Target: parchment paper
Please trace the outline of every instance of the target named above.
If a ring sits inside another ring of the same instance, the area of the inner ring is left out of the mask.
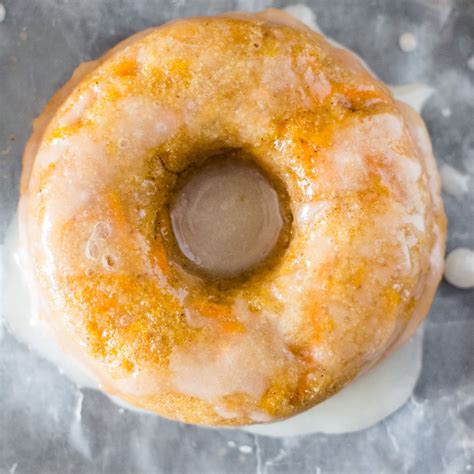
[[[316,435],[276,440],[233,430],[211,430],[176,423],[153,416],[125,411],[99,392],[78,389],[47,362],[40,359],[0,327],[0,473],[22,474],[111,473],[254,473],[460,473],[474,471],[474,290],[457,290],[443,282],[426,323],[422,374],[411,400],[394,415],[366,431],[344,435]],[[464,173],[471,172],[470,191],[460,198],[444,195],[449,222],[448,248],[474,245],[474,71],[467,65],[474,52],[474,2],[468,0],[396,1],[316,0],[305,2],[312,7],[323,30],[361,55],[383,80],[395,84],[426,82],[437,90],[423,110],[440,164],[447,163]],[[0,25],[0,243],[16,207],[21,155],[30,131],[31,122],[57,87],[65,81],[79,62],[94,58],[131,33],[179,17],[233,10],[257,10],[269,6],[287,6],[283,2],[215,0],[5,0],[6,18]],[[401,33],[412,32],[418,39],[418,47],[411,53],[402,52],[397,45]]]

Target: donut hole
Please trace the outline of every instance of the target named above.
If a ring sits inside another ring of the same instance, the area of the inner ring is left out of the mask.
[[[288,229],[290,221],[286,195],[281,185],[260,167],[252,157],[242,151],[233,151],[212,156],[199,165],[191,167],[179,177],[169,209],[169,215],[175,244],[178,250],[180,263],[210,278],[229,280],[236,279],[268,266],[275,261],[288,240]]]

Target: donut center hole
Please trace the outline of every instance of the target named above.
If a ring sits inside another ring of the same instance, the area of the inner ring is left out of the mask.
[[[253,269],[264,262],[272,253],[279,239],[284,223],[284,218],[278,193],[262,170],[252,161],[233,158],[217,158],[207,161],[204,165],[192,172],[178,190],[170,207],[171,222],[177,244],[181,252],[191,264],[202,272],[214,277],[233,278]]]

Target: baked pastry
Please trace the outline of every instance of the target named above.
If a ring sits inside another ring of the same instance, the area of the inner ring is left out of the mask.
[[[37,121],[25,154],[21,187],[20,232],[22,245],[29,257],[42,319],[62,347],[95,375],[104,390],[134,405],[180,421],[211,425],[238,425],[270,421],[290,416],[325,400],[406,340],[426,315],[441,275],[446,226],[437,171],[425,126],[416,112],[394,99],[386,86],[371,75],[353,54],[330,45],[325,38],[282,12],[270,10],[255,15],[237,14],[181,20],[139,33],[119,44],[99,60],[80,66],[66,85],[52,99]],[[278,198],[280,223],[275,244],[245,266],[226,272],[226,265],[208,268],[182,250],[171,210],[179,192],[195,173],[212,162],[252,163],[271,184]]]

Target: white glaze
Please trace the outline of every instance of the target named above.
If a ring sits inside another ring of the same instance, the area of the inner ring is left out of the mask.
[[[97,388],[97,384],[91,375],[74,360],[60,349],[50,335],[45,326],[38,317],[34,300],[35,296],[26,278],[27,268],[27,263],[18,248],[18,225],[17,220],[15,216],[8,229],[3,249],[3,268],[0,268],[2,276],[4,294],[3,315],[8,329],[18,340],[25,344],[35,353],[54,364],[60,372],[64,374],[80,387]]]
[[[397,86],[390,86],[391,91],[395,98],[400,101],[407,103],[420,114],[422,109],[428,100],[435,91],[434,89],[426,84],[420,83],[413,83],[405,85]]]
[[[407,53],[412,52],[417,48],[418,43],[416,38],[412,33],[406,32],[402,34],[401,34],[399,38],[399,46],[402,51]]]
[[[270,321],[262,315],[256,319],[250,312],[245,301],[237,300],[234,310],[239,320],[245,327],[245,332],[226,336],[214,336],[212,345],[207,341],[189,347],[175,348],[170,357],[170,369],[174,376],[174,385],[181,392],[207,401],[216,404],[221,414],[225,411],[224,418],[235,418],[237,414],[229,412],[225,407],[219,407],[219,400],[229,394],[234,393],[244,393],[250,397],[259,400],[263,395],[273,374],[294,363],[294,356],[287,348],[285,341]],[[259,344],[255,344],[256,338],[265,333]],[[212,324],[208,321],[202,323],[208,326]],[[262,417],[260,411],[256,417]],[[233,377],[228,377],[229,372]]]
[[[445,270],[444,275],[446,280],[453,285],[462,289],[474,288],[474,251],[467,248],[457,248],[449,253],[445,262]]]
[[[303,435],[317,432],[337,434],[362,430],[371,426],[390,415],[404,405],[411,395],[421,370],[422,360],[422,345],[423,333],[421,328],[412,339],[398,351],[392,354],[370,371],[362,375],[338,393],[329,399],[305,412],[283,421],[246,427],[245,430],[253,433],[276,437]]]
[[[443,117],[448,118],[452,115],[452,112],[450,108],[446,107],[441,110],[441,113]]]
[[[456,197],[460,198],[464,194],[468,192],[469,188],[469,175],[466,175],[460,172],[451,166],[446,164],[443,164],[440,170],[440,174],[442,183],[442,189],[447,193]]]
[[[418,335],[372,370],[360,377],[332,398],[306,412],[281,422],[250,426],[243,429],[254,433],[277,437],[306,434],[314,432],[339,433],[361,430],[374,424],[392,413],[404,404],[411,394],[421,368],[422,334],[420,330]],[[5,279],[5,309],[4,314],[7,327],[16,338],[27,345],[32,351],[53,363],[60,371],[81,387],[98,388],[97,384],[87,371],[61,351],[49,335],[41,322],[34,314],[30,293],[19,265],[21,260],[16,245],[16,218],[9,228],[4,248],[4,275],[9,275]],[[115,397],[109,397],[116,403],[128,409],[144,412]],[[376,400],[371,409],[367,410],[368,399]]]
[[[321,32],[321,31],[317,22],[317,18],[314,12],[307,5],[301,4],[296,4],[287,6],[282,10],[297,19],[314,31]]]

